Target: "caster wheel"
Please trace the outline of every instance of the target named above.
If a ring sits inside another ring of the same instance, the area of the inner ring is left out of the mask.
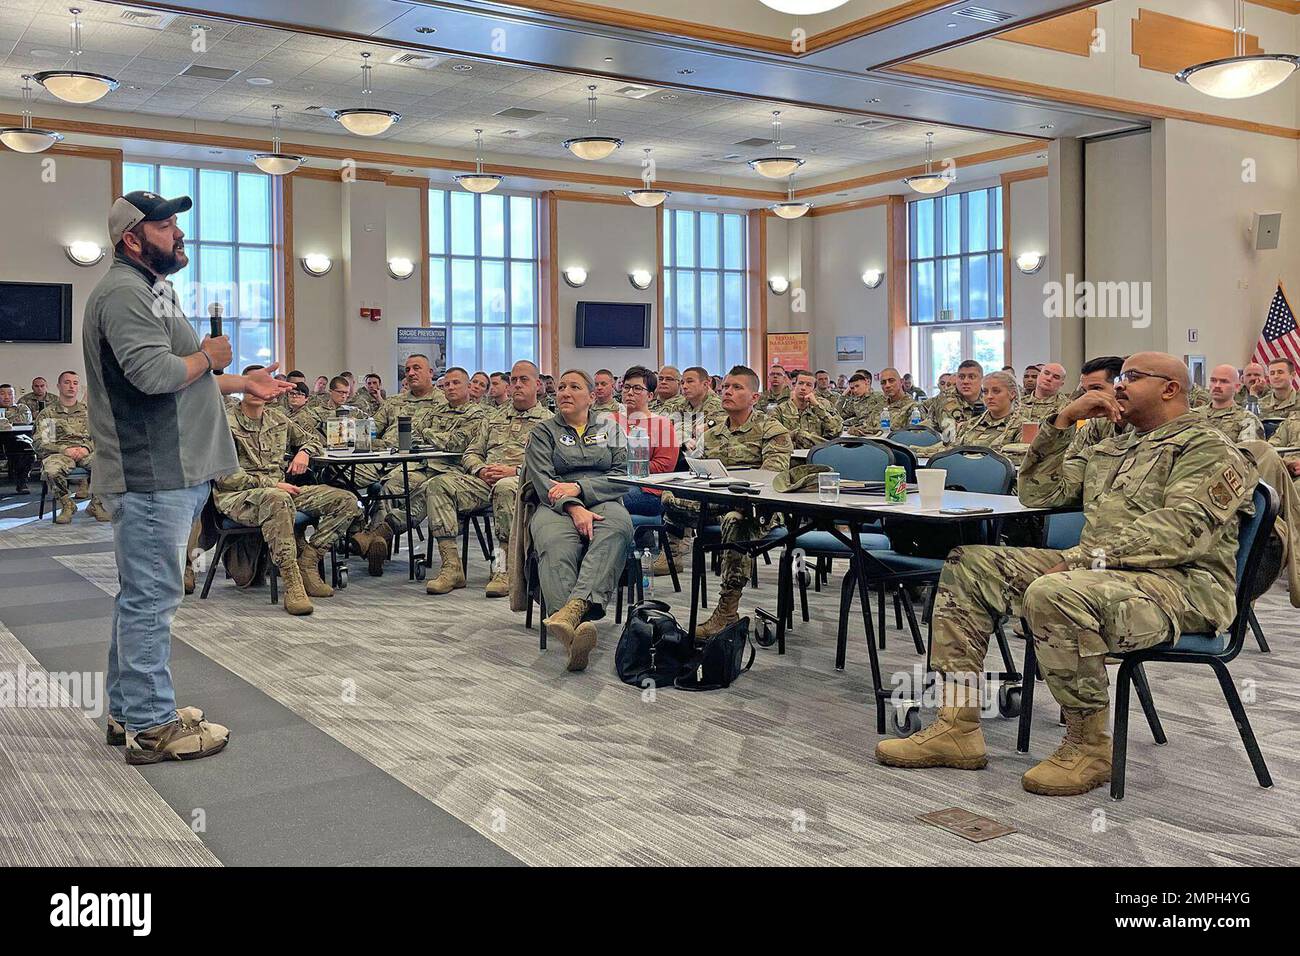
[[[920,731],[922,726],[919,706],[912,704],[895,707],[892,713],[891,723],[894,735],[898,737],[908,737]]]
[[[426,567],[421,563],[417,563],[415,567],[416,579],[417,581],[421,581],[425,580],[426,574]]]
[[[346,589],[349,582],[349,576],[347,568],[341,568],[339,571],[339,581],[338,585],[339,589]]]
[[[998,696],[998,708],[1000,716],[1004,718],[1011,718],[1018,717],[1021,711],[1022,691],[1020,685],[999,685]]]
[[[806,588],[812,586],[813,582],[813,576],[811,571],[806,568],[797,572],[798,581]]]

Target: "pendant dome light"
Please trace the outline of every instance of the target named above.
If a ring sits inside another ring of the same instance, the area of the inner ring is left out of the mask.
[[[119,86],[119,82],[112,77],[96,73],[72,69],[44,71],[34,74],[33,78],[58,99],[75,104],[88,104],[99,100]],[[73,18],[71,26],[71,52],[74,58],[82,56],[80,15],[80,8],[69,8]]]
[[[454,177],[455,181],[463,188],[474,193],[487,193],[498,187],[503,180],[501,175],[484,173],[482,158],[482,129],[476,129],[476,172],[468,174],[461,174]]]
[[[403,118],[399,112],[372,107],[370,102],[371,90],[371,67],[369,60],[372,55],[368,52],[362,52],[362,107],[331,111],[332,117],[351,133],[362,136],[375,136],[384,132]]]
[[[1188,67],[1176,74],[1177,80],[1205,94],[1224,99],[1241,99],[1259,95],[1277,87],[1300,67],[1300,56],[1281,54],[1246,54],[1245,0],[1235,0],[1233,40],[1234,44],[1234,56],[1206,61]]]
[[[249,158],[262,172],[272,175],[279,176],[291,173],[307,161],[304,156],[281,153],[280,116],[281,104],[272,105],[273,115],[272,126],[273,132],[272,151],[253,154]]]
[[[572,138],[564,141],[563,146],[578,158],[591,161],[602,160],[623,146],[623,141],[619,138],[590,135],[584,137]],[[588,86],[589,120],[589,130],[593,132],[596,128],[596,114],[595,109],[597,88],[594,84]]]
[[[780,110],[773,110],[773,155],[750,160],[747,164],[762,176],[773,179],[787,178],[806,162],[802,158],[776,155],[784,149],[781,142],[781,133]]]
[[[62,134],[51,130],[34,128],[32,124],[31,97],[32,93],[31,86],[32,75],[23,75],[24,85],[22,93],[23,106],[21,111],[22,125],[18,127],[8,127],[0,128],[0,143],[17,152],[32,154],[42,152],[64,139]]]
[[[916,192],[923,194],[935,194],[943,191],[955,179],[949,172],[934,172],[932,158],[933,132],[927,132],[925,173],[907,177],[902,181]]]
[[[662,205],[671,194],[671,191],[655,188],[650,185],[655,179],[647,172],[642,174],[645,187],[626,191],[625,196],[638,206],[645,208],[652,208]],[[647,171],[652,168],[650,158],[652,148],[645,148],[646,159],[642,167]]]
[[[794,200],[793,177],[791,175],[788,187],[787,200],[775,203],[767,208],[781,219],[791,220],[798,219],[809,213],[813,204],[805,201],[798,201]]]
[[[813,15],[825,13],[843,6],[848,0],[760,0],[764,5],[780,12],[798,16]]]

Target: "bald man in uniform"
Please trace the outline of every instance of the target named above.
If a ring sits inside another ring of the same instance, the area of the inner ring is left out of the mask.
[[[1240,382],[1235,366],[1225,364],[1215,367],[1210,374],[1210,404],[1196,409],[1211,425],[1218,429],[1227,439],[1235,444],[1264,439],[1262,423],[1254,414],[1234,401]]]
[[[955,548],[944,564],[933,614],[933,663],[944,676],[943,704],[933,725],[907,738],[879,742],[877,758],[888,766],[979,769],[988,763],[981,729],[978,687],[994,623],[1008,613],[1023,615],[1029,624],[1046,684],[1063,709],[1068,732],[1054,754],[1025,773],[1022,782],[1028,792],[1050,796],[1082,794],[1110,780],[1111,760],[1106,654],[1129,652],[1177,640],[1185,632],[1222,632],[1234,618],[1237,539],[1240,517],[1250,514],[1258,475],[1255,466],[1187,404],[1191,380],[1186,366],[1168,354],[1147,351],[1127,358],[1112,397],[1099,390],[1085,393],[1040,429],[1019,474],[1019,497],[1033,508],[1082,505],[1085,521],[1079,545],[1065,550],[971,546]],[[1130,424],[1134,431],[1073,453],[1068,449],[1075,421],[1101,416]]]
[[[1066,374],[1064,366],[1055,362],[1042,365],[1037,372],[1034,388],[1023,393],[1019,402],[1019,410],[1023,419],[1028,422],[1037,423],[1054,416],[1069,403],[1069,398],[1063,391]]]

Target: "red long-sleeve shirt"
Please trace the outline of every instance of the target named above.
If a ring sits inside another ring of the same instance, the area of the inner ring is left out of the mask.
[[[646,430],[649,436],[651,453],[649,470],[651,474],[669,473],[676,469],[680,450],[672,421],[666,417],[650,413],[646,413],[632,420],[626,415],[619,415],[618,422],[625,434],[630,434],[632,427],[640,427]],[[645,491],[652,494],[659,494],[662,492],[646,487]]]

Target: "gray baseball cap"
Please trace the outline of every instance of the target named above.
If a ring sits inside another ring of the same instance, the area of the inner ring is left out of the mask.
[[[135,191],[118,198],[111,207],[108,222],[111,245],[115,246],[126,231],[143,221],[163,221],[191,209],[193,200],[187,196],[166,199],[149,191]]]

